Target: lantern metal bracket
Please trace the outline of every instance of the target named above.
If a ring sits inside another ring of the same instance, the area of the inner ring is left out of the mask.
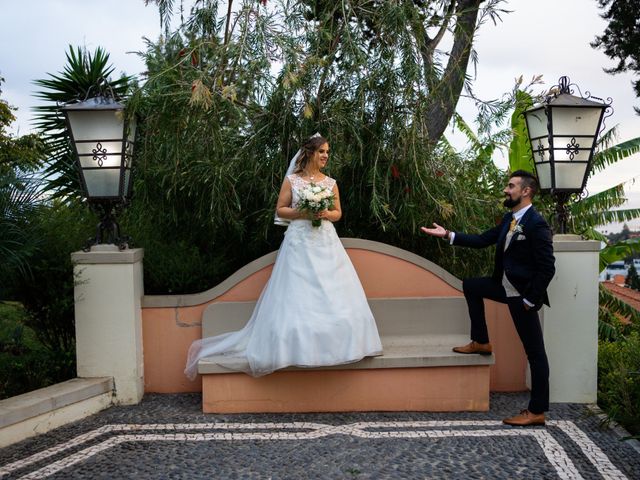
[[[119,202],[91,202],[92,210],[98,214],[100,221],[96,228],[96,236],[88,239],[83,249],[86,252],[90,251],[92,246],[103,244],[113,244],[117,246],[119,250],[124,250],[130,247],[131,241],[131,237],[121,235],[120,231],[120,227],[116,219],[116,215],[122,210],[125,205]]]
[[[555,209],[555,216],[556,224],[558,229],[558,233],[563,234],[567,234],[567,226],[569,218],[569,212],[566,205],[572,193],[566,192],[555,192],[552,194],[556,202]]]
[[[566,205],[570,202],[577,203],[589,196],[586,188],[580,192],[552,191],[551,194],[555,201],[555,225],[558,229],[557,233],[562,234],[566,234],[570,216],[570,212]]]

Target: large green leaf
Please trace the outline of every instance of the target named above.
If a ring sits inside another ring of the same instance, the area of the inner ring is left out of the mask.
[[[616,261],[622,260],[628,257],[640,254],[640,237],[619,242],[614,245],[607,246],[602,250],[600,252],[599,261],[600,267],[600,271],[604,270],[608,265]]]
[[[523,112],[534,104],[531,96],[528,92],[518,89],[516,92],[516,102],[514,111],[511,118],[511,126],[513,137],[509,149],[509,165],[510,171],[523,170],[530,172],[535,173],[535,168],[532,161],[531,152],[525,118]]]

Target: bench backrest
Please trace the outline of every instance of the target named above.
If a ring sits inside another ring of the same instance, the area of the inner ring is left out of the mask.
[[[422,298],[368,299],[384,344],[396,343],[404,341],[429,343],[429,338],[445,335],[469,335],[469,320],[464,297],[430,297]],[[203,313],[203,338],[241,329],[249,320],[256,302],[228,302],[214,303],[208,306]]]

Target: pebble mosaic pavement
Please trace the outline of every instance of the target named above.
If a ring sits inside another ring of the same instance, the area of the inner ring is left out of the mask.
[[[0,479],[396,479],[640,479],[640,444],[636,441],[622,441],[624,430],[603,424],[602,417],[586,406],[571,404],[552,404],[546,427],[513,427],[502,425],[501,419],[518,411],[527,401],[527,394],[492,394],[490,412],[431,413],[401,412],[318,414],[258,414],[224,415],[202,414],[200,394],[147,395],[140,405],[114,407],[80,421],[0,450]]]

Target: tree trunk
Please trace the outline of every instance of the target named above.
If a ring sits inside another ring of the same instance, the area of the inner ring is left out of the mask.
[[[465,81],[465,76],[470,56],[480,4],[485,0],[461,0],[456,9],[456,16],[457,20],[454,32],[454,42],[446,69],[442,77],[429,93],[425,113],[428,130],[428,138],[430,143],[436,143],[443,134],[454,112]]]

